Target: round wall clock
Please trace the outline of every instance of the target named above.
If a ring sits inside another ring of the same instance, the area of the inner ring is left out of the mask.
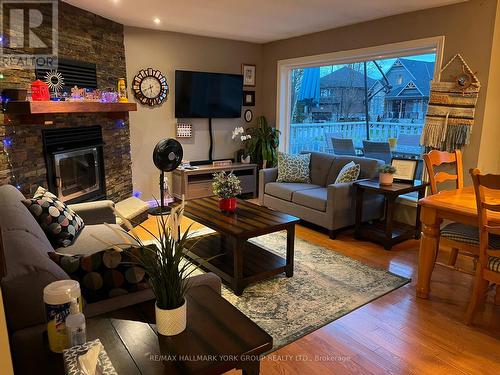
[[[152,107],[161,104],[166,101],[169,90],[166,78],[159,70],[149,68],[140,70],[138,74],[134,78],[132,86],[132,90],[136,99],[141,103]]]
[[[244,113],[244,118],[246,122],[251,122],[253,118],[253,112],[249,109],[247,109]]]

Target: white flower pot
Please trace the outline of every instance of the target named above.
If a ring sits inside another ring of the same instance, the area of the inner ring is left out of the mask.
[[[187,317],[187,313],[186,302],[184,299],[184,304],[178,308],[169,310],[161,309],[155,304],[156,327],[159,334],[166,336],[173,336],[178,334],[182,332],[186,329]]]
[[[251,160],[250,159],[250,155],[248,155],[245,157],[244,158],[242,154],[241,158],[241,162],[245,164],[249,164]]]
[[[394,175],[390,173],[379,173],[379,181],[380,185],[392,185],[394,179]]]

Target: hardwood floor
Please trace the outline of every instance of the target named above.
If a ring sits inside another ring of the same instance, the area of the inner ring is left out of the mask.
[[[489,292],[485,307],[477,313],[474,326],[464,326],[463,320],[472,285],[471,276],[437,266],[433,274],[430,300],[417,299],[415,294],[418,248],[419,242],[415,240],[407,241],[394,247],[390,252],[378,245],[354,239],[351,231],[340,234],[336,240],[330,240],[327,235],[299,224],[296,231],[296,236],[310,242],[318,244],[373,266],[383,268],[400,275],[412,278],[412,282],[380,298],[272,353],[261,362],[261,374],[457,374],[500,374],[500,307],[493,304],[493,291]],[[470,258],[459,257],[460,267],[471,268]],[[149,229],[155,230],[155,219],[149,219],[144,225]],[[441,251],[439,256],[444,261],[448,258],[449,252]],[[185,218],[182,224],[184,228],[193,222]],[[138,229],[141,237],[148,238],[146,231]],[[193,229],[202,227],[195,223]]]

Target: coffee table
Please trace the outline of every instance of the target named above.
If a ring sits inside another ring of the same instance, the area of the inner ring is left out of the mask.
[[[224,280],[236,295],[241,295],[245,287],[250,284],[284,272],[288,278],[293,276],[295,226],[299,219],[293,216],[276,211],[238,199],[236,213],[222,213],[218,206],[218,197],[209,197],[187,201],[184,211],[185,216],[216,231],[216,233],[207,234],[191,239],[188,245],[189,250],[187,256],[194,262],[199,264],[204,268],[216,274]],[[247,240],[266,234],[273,233],[282,230],[287,230],[287,250],[285,259]],[[199,259],[210,259],[207,263]]]
[[[272,337],[217,293],[207,286],[198,286],[189,290],[187,297],[187,329],[179,335],[169,337],[157,335],[154,324],[128,320],[126,315],[121,320],[103,316],[87,319],[87,340],[99,338],[118,374],[122,375],[197,374],[221,374],[233,369],[242,369],[244,374],[253,375],[259,373],[261,355],[272,349],[273,343]],[[16,352],[16,374],[49,374],[56,375],[65,373],[62,355],[49,352],[46,334],[39,333],[23,339],[20,352]]]

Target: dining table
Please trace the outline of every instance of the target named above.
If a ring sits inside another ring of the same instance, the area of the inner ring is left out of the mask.
[[[439,249],[440,227],[444,219],[478,227],[478,218],[474,188],[472,186],[459,189],[443,191],[433,195],[428,196],[419,200],[419,204],[421,208],[420,217],[422,224],[422,233],[420,243],[416,292],[417,297],[424,298],[428,298],[430,291],[430,283],[436,257]],[[500,203],[500,191],[488,190],[485,193],[486,199],[493,203]],[[491,224],[496,225],[500,224],[500,212],[492,212],[488,214],[488,220]]]

